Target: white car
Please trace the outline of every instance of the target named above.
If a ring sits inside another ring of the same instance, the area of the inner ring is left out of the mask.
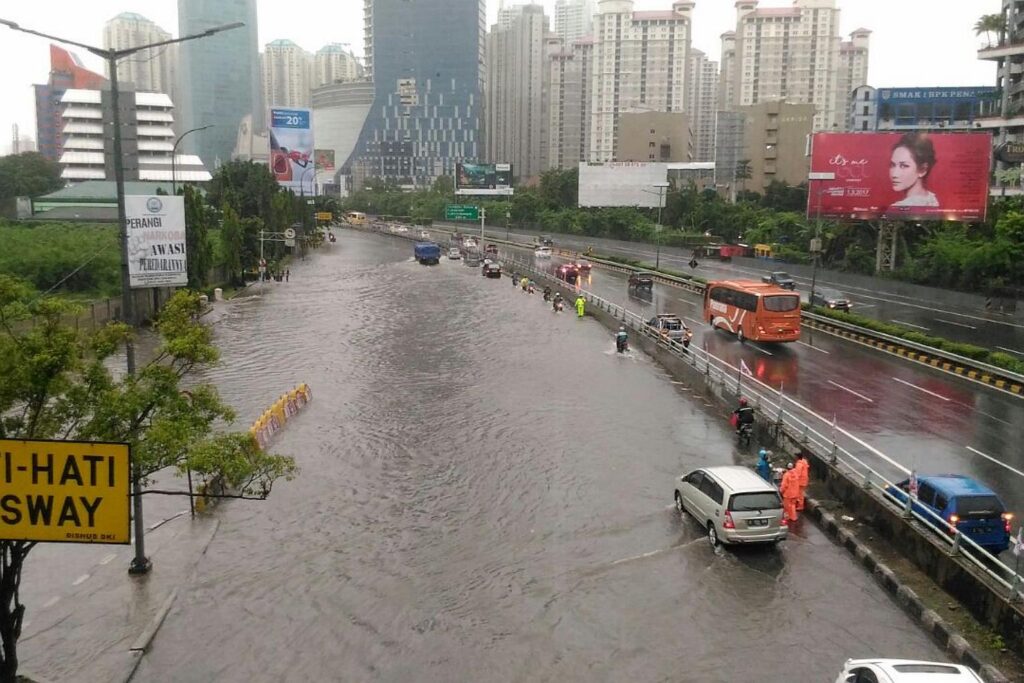
[[[429,232],[425,230],[421,230],[419,234],[420,238],[427,239],[431,238],[430,237],[430,233]]]
[[[458,260],[462,258],[461,252],[458,247],[451,247],[448,251],[448,258],[452,260]]]
[[[476,241],[470,238],[464,240],[463,245],[465,249],[476,249],[477,245]]]
[[[552,256],[552,249],[549,247],[543,246],[536,248],[534,254],[535,258],[550,259]]]
[[[983,679],[966,666],[939,662],[893,659],[850,659],[845,662],[843,670],[837,678],[835,683],[930,683],[936,681],[947,683],[982,683]]]

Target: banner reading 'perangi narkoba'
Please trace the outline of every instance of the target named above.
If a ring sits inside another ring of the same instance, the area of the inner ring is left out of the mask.
[[[311,123],[311,113],[309,109],[275,109],[270,110],[270,130],[269,128],[271,170],[280,185],[299,192],[303,187],[311,195],[315,175],[313,162],[314,158],[314,141]]]
[[[130,195],[125,197],[127,245],[130,288],[175,287],[188,285],[184,200],[182,196]]]

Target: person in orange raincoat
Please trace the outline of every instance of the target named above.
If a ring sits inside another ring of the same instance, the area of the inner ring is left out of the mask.
[[[798,518],[796,506],[800,492],[799,477],[792,463],[789,463],[781,481],[780,490],[783,499],[784,513],[785,519],[790,522],[795,522]]]
[[[805,491],[809,483],[809,463],[804,454],[802,453],[797,456],[797,458],[794,469],[797,475],[797,479],[799,486],[799,494],[797,500],[797,511],[803,511],[805,502]]]

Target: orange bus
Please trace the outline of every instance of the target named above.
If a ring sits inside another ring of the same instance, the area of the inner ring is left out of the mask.
[[[736,335],[741,342],[746,339],[768,342],[790,342],[800,339],[801,308],[799,295],[780,287],[751,280],[710,281],[705,290],[704,313],[705,319],[715,328],[722,328]]]

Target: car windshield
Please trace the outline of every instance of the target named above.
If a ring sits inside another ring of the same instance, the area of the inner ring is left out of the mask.
[[[999,517],[1005,510],[997,497],[992,495],[957,496],[956,503],[957,514],[962,518],[988,518]]]
[[[779,280],[788,280],[792,279],[788,273],[779,271],[775,273],[775,278]]]
[[[682,323],[679,319],[667,318],[662,318],[662,327],[669,330],[677,330],[682,329]]]
[[[781,499],[778,493],[771,491],[747,493],[736,494],[730,499],[729,510],[734,511],[748,511],[771,510],[781,509]]]
[[[788,312],[798,309],[799,305],[799,297],[794,295],[775,295],[763,297],[763,310],[771,312]]]

